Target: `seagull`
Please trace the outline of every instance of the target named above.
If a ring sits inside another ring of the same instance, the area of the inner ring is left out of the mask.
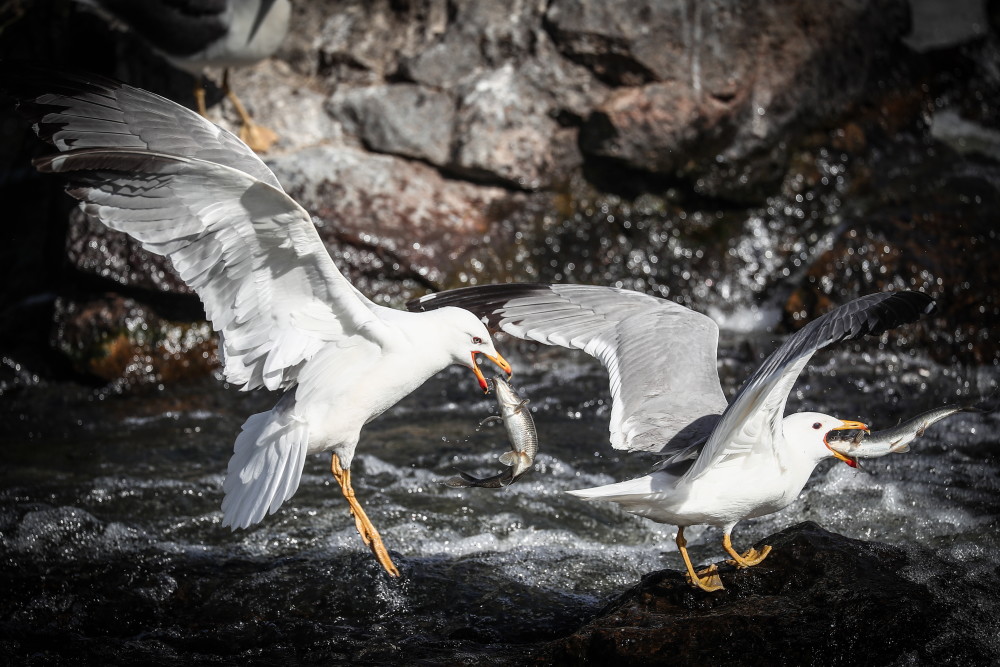
[[[224,484],[223,526],[245,528],[274,513],[297,489],[307,453],[331,452],[331,470],[348,502],[362,538],[389,574],[399,576],[378,534],[356,498],[351,481],[351,465],[363,426],[450,364],[469,366],[484,391],[489,389],[476,358],[482,354],[509,375],[512,368],[496,350],[486,327],[466,310],[451,307],[423,314],[379,306],[360,293],[338,270],[322,242],[309,214],[283,191],[275,176],[245,143],[191,111],[155,94],[107,79],[0,64],[0,87],[16,98],[39,137],[60,151],[34,161],[40,172],[66,174],[68,190],[89,216],[140,241],[146,250],[168,257],[184,282],[198,294],[219,337],[226,380],[247,390],[259,388],[283,392],[273,410],[249,416],[236,440]]]
[[[933,311],[934,301],[922,293],[908,291],[876,293],[853,300],[821,316],[787,338],[727,402],[717,372],[718,327],[712,319],[669,300],[619,288],[574,285],[508,284],[469,287],[424,296],[407,304],[413,312],[430,312],[435,308],[462,307],[481,317],[491,330],[501,330],[517,338],[581,350],[601,361],[609,373],[611,388],[610,442],[616,449],[657,452],[664,456],[651,474],[625,482],[569,492],[583,499],[613,501],[629,512],[678,527],[676,543],[685,565],[689,582],[707,592],[724,588],[715,565],[696,573],[687,552],[684,528],[705,523],[723,529],[723,547],[737,568],[750,567],[764,561],[772,547],[738,553],[731,544],[731,533],[738,521],[779,511],[795,500],[818,463],[832,456],[854,467],[857,462],[831,449],[826,440],[830,432],[847,429],[868,430],[865,424],[810,411],[783,417],[786,402],[795,380],[816,351],[834,342],[882,333]]]
[[[171,0],[80,0],[133,32],[175,67],[195,77],[194,95],[199,113],[207,116],[203,78],[206,68],[223,68],[223,91],[241,118],[240,138],[258,152],[266,152],[279,138],[272,130],[255,123],[229,85],[229,68],[249,66],[272,55],[279,47],[287,34],[291,12],[290,0],[200,0],[196,2]]]

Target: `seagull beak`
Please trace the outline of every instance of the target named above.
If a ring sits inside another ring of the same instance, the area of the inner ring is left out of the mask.
[[[512,368],[499,353],[495,356],[482,352],[472,352],[472,369],[476,376],[480,386],[486,394],[489,390],[489,386],[477,362],[476,354],[482,354],[506,373],[509,377],[512,373]]]
[[[861,422],[849,420],[843,420],[841,425],[830,430],[862,430],[866,432],[871,432],[867,425]],[[853,468],[858,468],[858,461],[832,449],[824,436],[824,443],[832,453],[834,457],[842,461]]]

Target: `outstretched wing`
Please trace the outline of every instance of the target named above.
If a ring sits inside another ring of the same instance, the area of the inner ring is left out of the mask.
[[[195,112],[156,94],[107,78],[91,74],[72,73],[18,63],[0,63],[0,88],[18,100],[18,111],[32,122],[38,136],[62,152],[86,148],[144,149],[154,152],[196,158],[237,169],[277,189],[282,190],[274,174],[252,150],[231,133],[215,125]]]
[[[248,389],[263,386],[273,390],[294,384],[300,367],[326,343],[359,334],[378,340],[385,326],[334,265],[306,211],[280,190],[236,169],[216,163],[135,149],[82,149],[37,159],[36,166],[42,171],[68,174],[68,193],[81,200],[86,213],[140,241],[147,250],[169,257],[182,279],[199,294],[214,328],[222,334],[227,379]]]
[[[198,293],[216,330],[222,335],[226,379],[249,390],[261,386],[276,390],[295,383],[299,369],[325,343],[361,333],[378,342],[385,329],[369,303],[337,270],[317,234],[309,215],[283,192],[275,176],[245,143],[188,109],[152,93],[105,78],[6,63],[0,65],[0,87],[19,100],[18,110],[31,120],[38,135],[62,153],[35,161],[39,170],[69,174],[68,192],[80,200],[85,211],[110,227],[138,239],[149,251],[168,256],[183,280]]]
[[[771,354],[736,394],[686,477],[692,480],[719,464],[748,454],[762,439],[772,444],[776,442],[788,395],[802,369],[816,351],[834,342],[858,338],[865,335],[879,335],[889,329],[914,321],[923,315],[933,311],[935,304],[929,296],[921,293],[907,291],[878,293],[861,297],[841,306],[813,321],[791,336]]]
[[[610,423],[611,444],[618,449],[675,452],[707,436],[727,404],[717,374],[718,326],[709,318],[670,301],[623,289],[594,286],[531,284],[509,284],[471,287],[428,295],[408,303],[409,310],[427,310],[448,306],[464,307],[483,319],[490,328],[524,339],[581,350],[600,360],[608,370],[613,402]]]

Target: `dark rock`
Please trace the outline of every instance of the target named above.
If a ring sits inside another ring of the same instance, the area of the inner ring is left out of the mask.
[[[708,594],[690,587],[680,572],[667,570],[645,576],[642,582],[613,601],[593,620],[572,635],[549,645],[540,655],[538,663],[639,665],[676,664],[804,665],[987,664],[998,658],[988,639],[995,621],[969,612],[985,594],[962,578],[956,567],[925,551],[860,541],[833,534],[812,523],[802,523],[761,541],[773,546],[772,554],[758,566],[739,571],[724,566],[722,576],[726,590]]]
[[[586,155],[617,160],[632,168],[680,176],[694,181],[718,162],[746,161],[805,129],[833,119],[864,97],[886,73],[888,59],[908,27],[906,3],[896,0],[816,5],[792,0],[754,7],[726,1],[703,3],[592,3],[581,0],[554,1],[546,14],[555,40],[562,53],[590,67],[597,77],[619,89],[595,111],[584,128],[582,143]],[[739,199],[748,182],[718,180],[707,194]]]
[[[817,257],[785,305],[786,324],[793,330],[837,305],[863,294],[891,289],[917,289],[935,297],[938,307],[934,317],[896,334],[925,347],[942,362],[987,364],[1000,355],[1000,343],[996,323],[1000,321],[1000,247],[994,213],[1000,206],[1000,169],[987,163],[972,169],[939,170],[942,165],[959,159],[948,148],[933,145],[905,157],[896,156],[895,163],[913,161],[904,179],[897,179],[875,164],[871,166],[871,180],[856,197],[876,196],[877,202],[867,214],[846,224],[835,237],[831,248]],[[969,266],[979,267],[974,277],[968,274]]]

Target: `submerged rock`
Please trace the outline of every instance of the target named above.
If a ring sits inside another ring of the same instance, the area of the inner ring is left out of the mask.
[[[689,587],[680,571],[667,570],[653,573],[608,605],[597,617],[568,638],[551,643],[539,656],[539,662],[562,664],[741,664],[845,664],[987,664],[1000,657],[993,633],[996,627],[979,606],[985,594],[964,579],[958,567],[926,551],[850,539],[827,531],[807,521],[761,541],[773,545],[773,552],[761,565],[740,571],[724,566],[722,576],[726,590],[707,594]]]

